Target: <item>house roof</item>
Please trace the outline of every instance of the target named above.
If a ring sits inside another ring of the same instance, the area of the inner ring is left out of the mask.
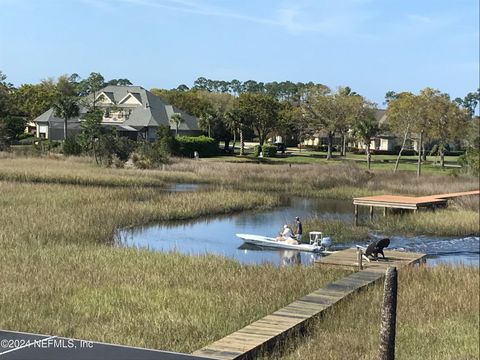
[[[103,94],[116,105],[122,107],[121,100],[125,100],[130,95],[134,97],[140,104],[134,107],[128,106],[131,112],[127,119],[122,122],[115,122],[115,125],[119,125],[133,128],[154,127],[161,125],[168,125],[172,130],[176,126],[170,122],[171,116],[175,113],[180,113],[184,121],[179,125],[179,130],[199,130],[198,119],[179,109],[175,108],[150,92],[139,86],[115,86],[111,85],[104,88],[97,92],[98,95]],[[34,122],[63,122],[63,119],[56,117],[52,108],[48,110],[35,119]],[[80,117],[71,121],[78,121],[87,110],[87,106],[80,106]],[[103,107],[107,108],[113,106],[109,104],[96,103],[98,107]],[[93,94],[85,98],[86,102],[93,102]]]
[[[387,117],[386,114],[386,110],[384,109],[377,109],[375,113],[375,117],[380,124],[382,124],[386,121]]]

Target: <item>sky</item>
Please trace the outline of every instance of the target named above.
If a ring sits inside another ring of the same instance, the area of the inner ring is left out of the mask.
[[[368,99],[382,105],[386,91],[418,91],[426,87],[433,87],[449,94],[454,98],[476,90],[479,86],[479,0],[469,0],[211,0],[0,0],[0,69],[16,87],[24,83],[36,83],[46,78],[75,73],[85,78],[92,72],[100,72],[106,79],[125,78],[145,88],[174,88],[181,84],[191,85],[200,76],[217,80],[294,81],[322,83],[335,90],[338,86],[348,86]]]

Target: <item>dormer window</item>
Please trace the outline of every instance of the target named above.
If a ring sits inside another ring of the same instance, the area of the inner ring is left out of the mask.
[[[111,105],[115,104],[114,97],[112,92],[102,92],[96,97],[95,102],[97,103],[107,105]]]
[[[119,105],[128,105],[137,106],[142,105],[141,97],[139,93],[133,93],[129,92],[126,96],[119,101]]]

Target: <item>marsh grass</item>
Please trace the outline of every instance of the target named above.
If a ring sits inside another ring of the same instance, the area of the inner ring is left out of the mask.
[[[332,280],[344,276],[344,271],[320,271],[311,267],[297,267],[282,270],[272,266],[245,266],[229,260],[212,256],[190,257],[172,253],[162,253],[108,246],[112,241],[115,230],[124,226],[145,224],[151,222],[196,218],[202,216],[275,206],[279,204],[279,197],[273,194],[217,188],[213,191],[189,193],[167,193],[159,189],[148,187],[107,187],[0,181],[0,269],[1,307],[0,328],[21,331],[60,335],[78,338],[185,352],[193,351],[263,316]]]
[[[416,214],[410,212],[402,215],[390,215],[386,217],[380,217],[375,220],[373,224],[369,225],[372,230],[387,235],[396,235],[400,234],[407,235],[430,235],[453,236],[469,236],[471,235],[480,236],[480,215],[477,208],[477,211],[462,209],[448,209],[433,211],[423,211]]]
[[[476,359],[480,356],[478,339],[479,329],[479,267],[443,266],[402,269],[399,273],[396,348],[396,359]],[[383,289],[383,284],[378,284],[358,293],[355,297],[350,298],[332,309],[323,317],[313,324],[308,335],[299,340],[290,339],[279,352],[265,355],[265,359],[301,360],[326,359],[360,359],[364,360],[377,359],[379,328]]]
[[[70,337],[182,352],[191,352],[216,340],[326,284],[347,274],[343,270],[321,271],[312,267],[279,268],[272,266],[247,266],[215,256],[186,256],[175,253],[157,253],[149,251],[90,245],[47,245],[39,247],[32,244],[25,243],[0,252],[0,287],[2,291],[0,302],[1,309],[0,328]]]
[[[317,218],[308,218],[303,222],[304,232],[306,235],[311,231],[320,231],[324,234],[332,237],[334,243],[349,243],[359,241],[363,241],[369,238],[369,233],[371,229],[365,226],[355,226],[339,220],[328,220]],[[304,241],[308,241],[306,237]]]
[[[110,188],[52,184],[40,184],[5,182],[0,182],[0,244],[17,244],[25,242],[39,244],[52,243],[111,243],[114,233],[118,228],[135,225],[142,225],[155,222],[190,219],[215,214],[226,214],[251,209],[270,208],[280,204],[280,198],[272,194],[263,194],[252,191],[241,191],[218,189],[214,191],[189,193],[170,193],[151,188],[134,187],[128,188]]]
[[[300,195],[333,198],[346,198],[377,193],[400,193],[420,195],[468,190],[478,188],[478,179],[465,177],[427,176],[419,180],[406,173],[366,172],[353,165],[295,165],[229,164],[204,161],[175,161],[163,170],[107,169],[95,166],[85,159],[45,158],[32,159],[0,155],[0,250],[1,328],[67,336],[94,340],[188,352],[199,348],[345,274],[340,271],[326,271],[308,267],[280,269],[269,266],[246,266],[214,256],[193,257],[110,247],[115,230],[121,227],[173,220],[189,219],[250,209],[271,208],[280,204],[280,195]],[[473,221],[478,221],[478,214],[462,204],[463,210],[446,209],[440,219],[453,225],[464,220],[464,212],[471,212],[468,222],[459,227],[459,232],[471,231]],[[161,190],[169,181],[212,184],[212,190],[192,193],[167,193]],[[341,349],[362,349],[364,334],[355,337],[353,333],[334,333],[334,337],[326,334],[332,349],[337,339]],[[343,234],[339,223],[322,224],[338,236],[346,238],[363,236],[367,229],[346,228]],[[434,229],[439,212],[425,215],[423,223],[413,219],[402,229]],[[426,324],[458,327],[456,320],[449,317],[447,321],[436,313],[436,317]],[[444,285],[441,295],[449,299],[464,291],[455,285],[450,290]],[[402,231],[401,223],[387,223],[380,225],[397,233]],[[465,270],[464,278],[449,278],[464,285],[474,277]],[[410,279],[412,296],[423,291]],[[450,308],[436,297],[436,306]],[[368,296],[360,303],[362,308],[371,301]],[[422,325],[421,329],[431,335],[434,331]],[[445,333],[465,339],[447,328]],[[422,284],[428,288],[437,282],[434,276],[431,284]],[[467,318],[468,332],[473,327]],[[347,310],[348,320],[355,316]]]
[[[162,169],[150,170],[126,169],[108,169],[93,165],[90,160],[82,158],[62,158],[58,159],[11,157],[0,157],[0,180],[23,182],[52,183],[103,186],[138,186],[161,187],[168,183],[177,182],[200,183],[230,187],[237,190],[251,190],[271,192],[281,192],[285,194],[336,199],[350,199],[354,197],[388,193],[393,194],[426,195],[444,193],[446,188],[451,192],[464,191],[478,188],[478,179],[474,177],[460,176],[426,175],[418,179],[409,172],[394,173],[380,170],[368,172],[352,163],[335,163],[296,165],[288,164],[276,165],[214,162],[203,159],[199,161],[184,159],[177,159]]]
[[[290,194],[328,198],[335,198],[350,199],[354,197],[379,194],[403,194],[415,196],[445,193],[445,188],[450,192],[464,191],[478,189],[478,178],[466,176],[438,175],[427,174],[419,178],[412,176],[412,172],[402,171],[395,173],[389,171],[377,170],[369,172],[353,163],[329,163],[297,165],[290,164],[272,165],[245,163],[240,164],[206,161],[183,160],[174,162],[166,168],[176,173],[181,172],[195,175],[212,183],[218,183],[231,186],[238,189],[256,189],[266,191],[280,191]]]

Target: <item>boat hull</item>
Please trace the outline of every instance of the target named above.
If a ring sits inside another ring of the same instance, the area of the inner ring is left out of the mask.
[[[321,247],[317,245],[301,244],[296,245],[292,244],[288,244],[282,241],[278,241],[274,238],[256,235],[248,234],[236,234],[236,236],[242,239],[246,243],[255,245],[263,247],[275,248],[302,251],[319,253],[324,252]]]

